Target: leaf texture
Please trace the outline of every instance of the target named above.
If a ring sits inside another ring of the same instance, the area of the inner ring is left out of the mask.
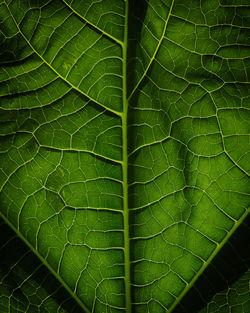
[[[223,310],[226,312],[230,312],[230,310],[234,310],[236,312],[248,312],[250,308],[249,293],[249,284],[250,276],[248,270],[244,275],[227,289],[216,295],[208,305],[207,309],[202,310],[201,312],[220,312]]]
[[[243,1],[211,0],[202,1],[154,0],[143,1],[105,0],[98,1],[88,0],[38,0],[20,1],[0,0],[0,42],[1,50],[0,95],[0,213],[6,234],[1,251],[13,250],[13,244],[20,237],[24,243],[17,254],[10,254],[11,266],[2,266],[0,285],[0,307],[5,312],[103,312],[150,313],[173,312],[190,292],[244,221],[249,212],[249,138],[250,12],[248,3]],[[249,304],[248,273],[245,268],[246,275],[230,285],[224,294],[229,295],[244,283],[244,302]],[[222,312],[218,297],[213,294],[202,312]],[[35,261],[30,271],[24,269],[30,259]],[[53,281],[54,293],[44,286]],[[17,237],[11,233],[6,223],[14,230]],[[30,298],[34,293],[40,300]],[[237,312],[245,312],[242,305]]]

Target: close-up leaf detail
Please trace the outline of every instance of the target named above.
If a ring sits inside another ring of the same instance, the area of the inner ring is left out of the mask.
[[[250,273],[249,172],[250,168],[249,145],[250,121],[250,2],[245,0],[28,0],[0,0],[0,268],[0,312],[57,313],[162,313],[166,312],[213,313],[250,313]]]

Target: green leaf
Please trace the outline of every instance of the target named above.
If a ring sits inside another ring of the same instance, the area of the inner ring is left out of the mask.
[[[229,287],[213,297],[212,301],[208,305],[206,309],[201,310],[201,313],[210,312],[222,312],[222,310],[225,312],[247,312],[250,310],[249,287],[250,274],[249,269],[245,274]]]
[[[0,308],[3,312],[87,312],[103,313],[178,312],[187,299],[192,300],[192,290],[205,286],[204,279],[233,236],[238,234],[249,212],[249,138],[250,12],[248,3],[240,0],[179,1],[163,0],[134,1],[114,0],[54,0],[0,1],[0,52],[1,56],[0,87],[0,215],[3,221],[1,227]],[[243,312],[249,303],[250,294],[247,288],[249,261],[244,266],[245,277],[241,270],[219,290],[210,288],[209,297],[196,311],[211,312]],[[228,307],[221,303],[218,294],[230,295],[242,285],[244,280],[243,300],[224,301]],[[238,236],[234,246],[249,239],[249,230],[246,236]],[[221,278],[212,281],[215,286]]]
[[[250,243],[248,239],[250,230],[250,220],[248,215],[248,217],[231,237],[221,250],[208,266],[176,308],[175,313],[194,312],[204,313],[221,312],[248,312],[248,307],[250,303],[248,273],[250,261]]]

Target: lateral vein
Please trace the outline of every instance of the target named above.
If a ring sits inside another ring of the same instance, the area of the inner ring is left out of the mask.
[[[100,106],[104,108],[108,111],[120,117],[122,116],[122,113],[118,111],[112,109],[99,102],[98,101],[87,94],[85,93],[77,87],[67,80],[51,66],[51,64],[46,61],[35,49],[33,46],[26,37],[21,30],[16,20],[10,10],[5,0],[4,2],[19,32],[25,40],[29,46],[32,50],[53,72],[65,82],[69,85],[75,90]]]

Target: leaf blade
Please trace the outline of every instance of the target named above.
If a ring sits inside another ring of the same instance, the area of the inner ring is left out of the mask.
[[[3,44],[4,50],[1,77],[1,149],[1,213],[35,250],[56,275],[64,279],[73,295],[92,312],[148,311],[159,312],[172,311],[249,212],[248,191],[248,159],[246,148],[249,127],[247,101],[249,94],[245,86],[248,79],[247,24],[242,7],[221,6],[216,0],[188,7],[177,1],[167,3],[156,0],[143,3],[138,10],[135,3],[123,3],[121,8],[104,0],[95,4],[88,1],[81,7],[74,1],[38,2],[32,7],[25,3],[20,11],[14,2],[1,2],[2,14],[9,8],[3,29]],[[117,15],[108,27],[106,16],[111,13]],[[125,28],[114,27],[116,19],[124,22]],[[236,56],[239,45],[245,47],[240,55]],[[146,49],[151,51],[148,59]],[[142,21],[136,22],[138,15]]]

